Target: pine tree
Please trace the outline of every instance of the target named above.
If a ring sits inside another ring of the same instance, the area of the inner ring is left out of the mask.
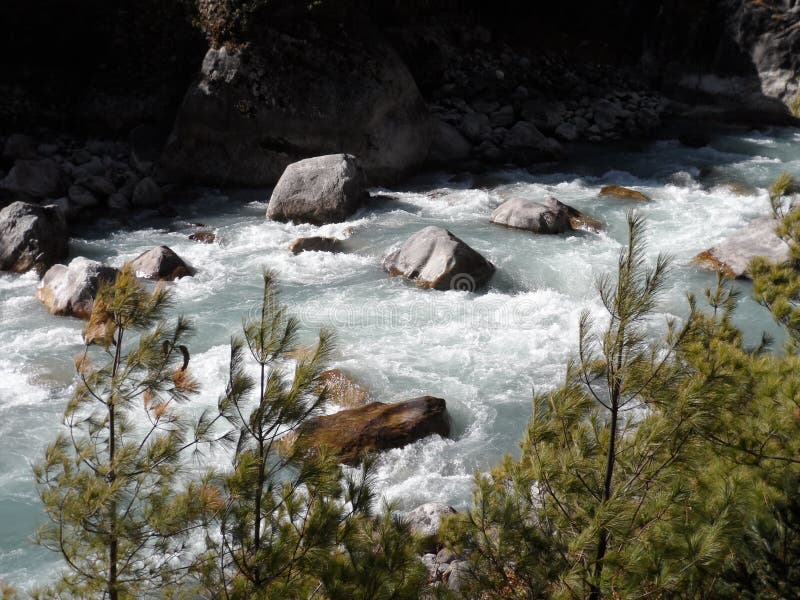
[[[296,343],[299,324],[278,301],[273,275],[265,272],[260,306],[255,317],[244,322],[242,339],[232,339],[228,387],[219,402],[219,413],[234,427],[227,436],[234,446],[231,470],[216,477],[224,506],[209,523],[208,551],[198,562],[198,569],[209,597],[242,598],[368,598],[414,598],[424,582],[424,569],[413,554],[414,540],[406,525],[388,513],[377,518],[373,513],[374,495],[371,489],[373,461],[367,457],[359,471],[344,475],[335,458],[322,449],[309,450],[302,434],[309,419],[323,410],[328,393],[320,378],[331,349],[331,335],[323,330],[313,351],[301,352]],[[254,363],[256,374],[252,378],[245,370],[246,356]],[[293,357],[297,358],[291,371],[289,365]]]
[[[47,447],[43,461],[35,467],[36,484],[50,522],[39,530],[38,542],[62,555],[67,568],[55,587],[43,594],[73,597],[103,597],[113,600],[162,594],[179,580],[179,569],[185,550],[186,536],[194,519],[206,510],[207,492],[194,484],[181,488],[182,451],[201,440],[197,435],[187,435],[188,424],[176,409],[197,391],[188,370],[189,354],[183,342],[191,331],[190,323],[181,317],[170,327],[163,319],[171,297],[159,286],[152,294],[144,290],[128,267],[123,268],[113,283],[101,283],[85,335],[93,340],[76,360],[77,380],[63,417],[68,430]]]
[[[739,532],[747,497],[739,493],[742,484],[709,455],[707,442],[701,433],[719,410],[718,397],[682,358],[683,348],[695,335],[701,315],[690,297],[690,313],[681,327],[670,320],[662,343],[648,344],[648,329],[670,262],[661,255],[651,268],[645,262],[642,220],[628,216],[629,243],[619,260],[616,282],[605,276],[598,281],[598,292],[609,317],[609,325],[599,334],[587,312],[581,316],[578,359],[568,366],[564,384],[550,393],[537,395],[519,461],[507,458],[487,476],[477,476],[474,507],[465,518],[454,518],[448,526],[451,541],[473,561],[474,592],[488,598],[535,598],[702,597],[715,587],[716,570],[726,563]]]

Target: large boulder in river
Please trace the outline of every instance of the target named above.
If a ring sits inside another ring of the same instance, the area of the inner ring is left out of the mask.
[[[297,238],[288,244],[288,248],[291,253],[296,255],[307,251],[311,251],[335,253],[342,252],[343,248],[342,241],[337,238],[332,237],[314,236]]]
[[[393,181],[424,161],[432,135],[432,120],[411,73],[381,33],[368,28],[361,19],[353,19],[343,28],[320,27],[310,18],[291,35],[268,31],[260,31],[262,40],[240,45],[230,44],[207,51],[198,79],[187,92],[160,160],[161,171],[171,180],[231,185],[264,186],[274,184],[288,164],[309,156],[346,152],[358,156],[371,182]]]
[[[43,302],[51,313],[60,316],[73,316],[87,320],[90,316],[100,281],[113,281],[117,273],[116,269],[83,257],[77,257],[70,262],[68,266],[57,264],[51,267],[45,274],[35,292],[36,298]]]
[[[187,276],[193,276],[197,271],[170,248],[166,246],[158,246],[142,253],[130,262],[131,268],[137,277],[148,279],[171,281]]]
[[[7,175],[0,183],[0,188],[14,198],[25,200],[38,200],[57,197],[66,190],[64,175],[60,167],[54,160],[47,158],[39,160],[17,160]]]
[[[398,249],[389,254],[384,260],[383,268],[393,276],[402,276],[415,281],[419,286],[441,290],[450,290],[473,291],[485,285],[494,273],[495,269],[491,262],[446,229],[434,226],[428,226],[413,235]]]
[[[291,164],[285,169],[270,198],[267,215],[271,220],[312,223],[317,225],[344,221],[360,207],[367,195],[365,175],[355,156],[344,154],[334,154],[302,160]]]
[[[22,273],[34,268],[41,273],[68,255],[68,232],[63,212],[54,205],[41,206],[22,202],[15,202],[0,211],[0,270]]]
[[[519,198],[513,198],[503,203],[494,210],[490,217],[490,222],[512,228],[522,229],[539,234],[560,234],[574,229],[585,228],[597,231],[601,228],[601,224],[596,220],[572,207],[565,204],[553,197],[548,197],[540,202],[531,199]]]
[[[450,428],[445,399],[424,396],[401,402],[390,404],[375,402],[359,407],[311,419],[300,435],[299,442],[310,448],[325,447],[336,454],[344,464],[356,465],[364,454],[387,449],[399,448],[431,435],[449,436]]]
[[[734,279],[748,277],[748,268],[750,261],[756,257],[763,257],[773,262],[784,262],[790,258],[789,246],[775,234],[777,223],[772,217],[762,217],[752,222],[745,228],[713,247],[697,255],[694,260],[698,264],[710,269],[720,271],[727,277]]]

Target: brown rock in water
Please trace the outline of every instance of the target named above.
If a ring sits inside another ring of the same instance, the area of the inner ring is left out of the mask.
[[[402,447],[430,435],[437,434],[444,437],[449,435],[450,428],[445,399],[424,396],[402,402],[390,404],[374,402],[361,407],[341,411],[334,414],[317,417],[309,421],[305,430],[301,433],[298,441],[310,448],[326,447],[339,456],[342,464],[357,465],[364,453]]]
[[[511,228],[522,229],[539,234],[558,234],[577,229],[588,229],[594,231],[602,230],[602,223],[596,219],[576,209],[561,202],[554,197],[550,196],[540,201],[522,198],[513,198],[503,203],[494,210],[490,217],[490,222]]]
[[[602,187],[599,195],[602,196],[615,197],[620,199],[638,201],[650,201],[649,197],[643,193],[632,189],[614,185],[608,185]]]
[[[216,239],[216,235],[214,232],[206,231],[199,231],[188,235],[189,239],[199,243],[210,244],[214,243]]]
[[[193,276],[197,271],[187,263],[167,246],[159,246],[141,254],[130,263],[132,269],[137,277],[149,279],[171,281],[186,276]]]
[[[727,277],[732,279],[745,278],[749,277],[748,269],[750,261],[756,257],[763,257],[773,262],[783,262],[789,260],[790,256],[789,246],[775,232],[778,223],[771,217],[763,217],[753,221],[745,228],[713,247],[698,254],[693,260],[696,264],[712,270],[720,271]]]
[[[335,253],[344,251],[341,240],[331,237],[312,236],[310,237],[297,238],[288,245],[289,251],[296,255],[302,252],[308,251],[331,252]]]
[[[332,369],[324,372],[320,375],[321,383],[327,388],[329,400],[339,406],[346,408],[353,408],[362,406],[368,403],[370,396],[369,392],[365,387],[354,380],[344,372],[338,369]]]

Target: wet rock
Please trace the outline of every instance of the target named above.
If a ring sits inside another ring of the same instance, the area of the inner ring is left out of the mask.
[[[367,195],[365,176],[355,156],[344,154],[334,154],[301,160],[288,166],[278,182],[271,196],[267,213],[268,218],[279,221],[289,221],[322,224],[344,221],[362,205]]]
[[[37,200],[59,196],[66,188],[62,172],[57,162],[48,158],[40,160],[17,160],[12,168],[0,184],[0,188],[4,189],[14,197],[21,199]]]
[[[310,419],[297,442],[309,448],[326,447],[336,454],[344,464],[353,465],[358,464],[365,453],[402,447],[431,435],[449,436],[449,420],[444,399],[427,396],[392,404],[374,402],[360,407]]]
[[[302,252],[311,251],[328,252],[335,253],[343,251],[343,246],[341,240],[331,237],[312,236],[308,237],[298,238],[292,241],[288,246],[289,251],[296,255]]]
[[[599,193],[600,196],[613,197],[626,200],[643,201],[649,201],[650,199],[647,195],[636,190],[615,185],[608,185],[602,187]]]
[[[384,260],[383,268],[393,276],[402,276],[415,281],[419,286],[441,290],[450,290],[473,291],[482,287],[488,282],[495,270],[492,264],[469,246],[446,229],[430,225],[412,236],[398,249],[388,255]]]
[[[189,239],[196,242],[206,244],[211,244],[215,242],[216,238],[216,233],[209,231],[199,231],[188,235]]]
[[[777,223],[772,217],[763,217],[754,221],[744,228],[719,244],[697,255],[693,261],[708,269],[720,271],[729,279],[748,278],[748,267],[751,260],[756,257],[764,257],[773,262],[783,262],[790,259],[789,246],[775,234]]]
[[[145,177],[136,184],[133,190],[131,200],[131,204],[136,207],[148,208],[158,206],[163,201],[162,193],[160,188],[153,178],[149,177]]]
[[[87,320],[91,314],[94,300],[100,281],[113,281],[116,276],[117,270],[112,267],[105,266],[98,262],[82,257],[77,257],[70,262],[68,266],[61,264],[53,265],[45,274],[35,292],[36,298],[43,302],[51,313],[60,316],[73,316]]]
[[[0,270],[22,273],[34,268],[41,274],[53,265],[67,256],[68,248],[68,232],[63,212],[53,205],[42,206],[21,202],[15,202],[0,211]]]
[[[130,265],[137,277],[155,280],[161,280],[172,281],[187,276],[193,276],[197,271],[167,246],[159,246],[146,251],[131,261]]]
[[[30,136],[22,134],[12,134],[7,138],[3,147],[2,157],[8,160],[27,159],[35,159],[37,156],[37,146],[35,140]]]
[[[338,369],[331,369],[324,372],[320,375],[320,380],[322,385],[327,388],[328,397],[331,402],[344,408],[353,408],[365,405],[369,402],[370,396],[369,392],[364,386],[352,379],[349,375]]]
[[[490,222],[512,228],[522,229],[539,234],[558,234],[580,228],[598,230],[602,227],[598,221],[574,208],[562,203],[554,197],[548,197],[540,202],[534,200],[521,198],[513,198],[503,203],[494,210],[490,217]]]

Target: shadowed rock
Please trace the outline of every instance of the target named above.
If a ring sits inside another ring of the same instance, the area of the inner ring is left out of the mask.
[[[388,255],[384,260],[383,268],[393,276],[402,276],[415,281],[419,286],[441,290],[473,291],[483,286],[489,281],[495,270],[494,266],[480,254],[447,230],[440,227],[430,226],[421,230],[412,236],[398,249]]]
[[[117,273],[116,269],[83,257],[77,257],[71,261],[69,265],[57,264],[51,267],[45,274],[35,292],[36,298],[43,302],[51,313],[60,316],[73,316],[83,319],[88,319],[91,314],[94,300],[100,281],[113,281]]]
[[[68,233],[63,212],[53,205],[42,206],[21,202],[15,202],[0,211],[0,270],[22,273],[34,268],[41,274],[54,264],[68,255]]]
[[[722,272],[726,277],[734,279],[749,277],[748,266],[751,260],[756,257],[764,257],[773,262],[782,262],[789,259],[789,246],[775,234],[777,223],[772,217],[763,217],[752,222],[747,227],[728,238],[719,244],[699,254],[694,258],[694,262],[706,268]]]
[[[393,404],[374,402],[358,408],[344,410],[334,414],[314,418],[308,422],[307,427],[300,435],[298,442],[310,448],[325,447],[337,454],[343,464],[357,465],[362,455],[366,453],[402,447],[430,435],[448,436],[450,429],[445,400],[429,396],[425,396]]]
[[[53,160],[48,158],[39,160],[17,160],[7,175],[0,183],[0,189],[6,190],[12,197],[27,200],[37,200],[58,197],[66,188],[63,174],[59,165]]]
[[[366,183],[364,173],[354,156],[345,154],[335,154],[306,159],[292,164],[287,167],[277,184],[270,199],[267,215],[271,220],[323,224],[344,221],[362,205],[367,194],[365,189]]]
[[[167,246],[160,246],[151,249],[141,254],[130,263],[133,271],[137,277],[149,279],[170,281],[195,274],[196,270],[186,262]]]

